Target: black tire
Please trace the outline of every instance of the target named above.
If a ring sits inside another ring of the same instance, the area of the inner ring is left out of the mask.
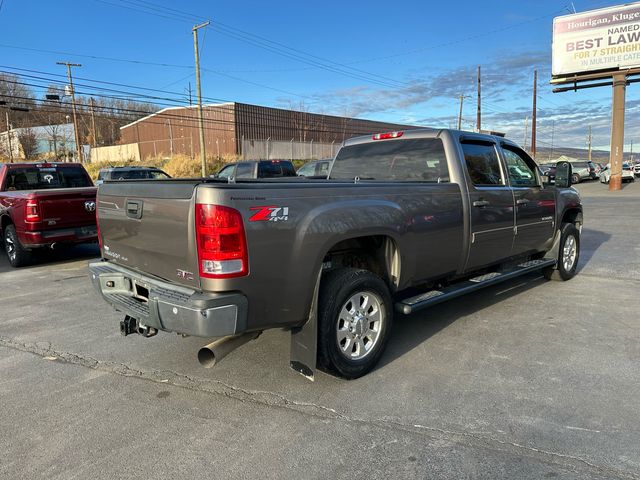
[[[572,174],[571,182],[572,184],[576,184],[580,183],[580,176],[577,174]]]
[[[6,254],[12,267],[21,267],[29,264],[32,259],[31,251],[24,248],[18,238],[14,225],[10,224],[5,227],[4,230],[3,240]]]
[[[571,223],[564,223],[561,227],[561,234],[557,264],[555,268],[546,268],[543,272],[544,276],[549,280],[558,280],[565,281],[571,279],[576,275],[577,267],[579,261],[580,249],[580,235],[579,231],[575,225]],[[565,263],[565,248],[570,237],[574,239],[576,248],[574,261],[570,266],[570,268],[566,268]]]
[[[347,379],[354,379],[362,376],[372,370],[379,360],[386,346],[393,322],[393,306],[388,287],[382,279],[369,271],[350,268],[343,268],[329,272],[323,277],[319,293],[318,312],[318,364],[324,370]],[[359,294],[370,295],[370,303],[364,311],[367,316],[356,322],[353,335],[359,336],[360,340],[352,340],[344,339],[344,349],[338,339],[338,330],[341,322],[347,330],[351,324],[341,319],[340,311],[348,305],[351,298]],[[375,306],[380,305],[380,321],[377,332],[376,341],[367,336],[368,333],[376,333],[373,329],[369,330],[375,321],[369,322],[368,314],[375,315],[375,308],[367,313],[367,309]],[[368,339],[372,344],[370,350],[363,354],[361,358],[348,358],[348,356],[359,354],[361,347],[355,344],[360,342],[363,347]]]

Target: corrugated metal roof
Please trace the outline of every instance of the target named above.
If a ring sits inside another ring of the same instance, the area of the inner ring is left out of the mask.
[[[177,110],[183,110],[194,109],[198,107],[197,105],[190,105],[188,106],[182,106],[170,107],[164,108],[158,111],[141,118],[135,121],[120,127],[120,131],[121,130],[134,125],[138,123],[154,117],[168,111]],[[209,104],[204,104],[203,109],[207,107],[216,107],[228,105],[234,105],[234,102],[223,102],[225,103]]]

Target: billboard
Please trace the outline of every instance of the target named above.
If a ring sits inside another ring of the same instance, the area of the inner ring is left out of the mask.
[[[634,3],[611,7],[575,14],[556,17],[553,23],[552,70],[553,77],[563,76],[599,70],[615,70],[640,66],[640,1]]]

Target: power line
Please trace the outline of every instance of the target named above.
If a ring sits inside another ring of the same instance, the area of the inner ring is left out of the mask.
[[[76,79],[94,83],[116,86],[141,90],[160,93],[182,96],[183,93],[165,90],[163,89],[157,89],[135,85],[99,80],[77,76]],[[16,70],[20,72],[25,72],[36,73],[44,75],[67,78],[64,75],[36,70],[0,65],[0,69],[5,69]],[[232,100],[228,100],[211,97],[207,97],[203,96],[203,99],[214,101],[226,102]],[[178,80],[174,83],[184,80],[192,76],[194,73],[190,73],[189,75]],[[29,77],[29,75],[23,74],[21,73],[22,76]],[[6,73],[15,74],[12,72],[3,72]],[[56,81],[52,79],[49,81]]]
[[[96,111],[109,112],[125,117],[134,122],[141,119],[141,117],[152,116],[145,120],[145,124],[166,125],[166,121],[173,119],[181,122],[187,126],[197,127],[198,120],[196,116],[188,116],[183,114],[171,113],[166,111],[156,112],[151,112],[126,108],[114,107],[95,105]],[[210,125],[229,125],[228,129],[214,128],[205,125],[205,130],[216,131],[224,131],[229,132],[235,125],[246,126],[250,126],[254,124],[250,122],[205,118],[204,123]],[[267,119],[271,116],[270,126],[277,128],[287,128],[295,130],[295,125],[287,120],[265,112],[262,117]],[[316,128],[305,128],[305,131],[322,134],[333,134],[341,136],[344,133],[342,129]],[[64,113],[59,110],[48,107],[39,107],[34,110],[41,112],[56,113]],[[91,105],[87,103],[80,103],[76,102],[76,106],[85,108],[80,114],[88,115]],[[29,100],[34,100],[28,97],[14,96],[0,94],[0,98],[15,98]],[[216,107],[224,111],[233,112],[233,106],[229,105],[227,106],[224,105]],[[61,105],[71,106],[71,102],[62,102],[55,102]],[[194,107],[184,107],[187,112]],[[388,122],[377,122],[380,123],[390,123]],[[157,115],[157,119],[152,117]]]

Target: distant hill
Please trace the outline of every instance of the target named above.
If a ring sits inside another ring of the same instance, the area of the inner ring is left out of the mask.
[[[536,155],[536,159],[538,163],[545,163],[552,162],[562,155],[584,161],[588,160],[588,149],[571,148],[557,147],[552,150],[549,148],[538,148]],[[605,163],[609,163],[610,152],[605,150],[592,150],[592,159],[594,162]],[[631,152],[624,152],[624,160],[629,160],[631,157]],[[640,159],[640,154],[636,153],[633,155],[636,160]]]

